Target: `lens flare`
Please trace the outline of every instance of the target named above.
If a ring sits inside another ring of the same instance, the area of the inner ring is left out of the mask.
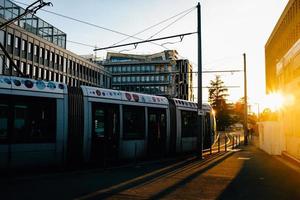
[[[264,98],[262,104],[264,105],[262,105],[263,107],[271,109],[273,111],[277,111],[283,107],[285,100],[284,96],[280,93],[273,93],[269,94]]]

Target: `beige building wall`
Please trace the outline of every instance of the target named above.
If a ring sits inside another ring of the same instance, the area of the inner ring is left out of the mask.
[[[282,146],[281,150],[286,152],[294,158],[300,159],[300,0],[290,0],[276,25],[265,46],[266,68],[266,87],[268,93],[273,92],[281,92],[285,97],[284,106],[280,109],[278,118],[280,127],[278,129],[280,133],[276,140],[282,140]],[[278,134],[274,132],[273,134]]]

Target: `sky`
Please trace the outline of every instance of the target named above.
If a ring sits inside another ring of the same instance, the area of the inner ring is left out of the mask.
[[[202,56],[203,70],[243,70],[243,52],[247,55],[247,80],[249,103],[259,103],[265,95],[265,71],[264,46],[286,5],[289,0],[200,0],[201,7],[202,39]],[[44,9],[121,32],[132,35],[177,14],[197,6],[198,1],[188,0],[121,0],[51,0],[53,7],[48,7]],[[40,10],[36,15],[67,33],[67,40],[102,47],[109,46],[123,40],[125,36],[60,17]],[[162,37],[197,31],[197,9],[193,10],[180,19],[175,18],[136,36],[143,39]],[[168,42],[170,43],[163,45],[169,49],[176,49],[181,57],[189,59],[193,65],[194,71],[197,71],[197,34],[183,37],[182,43],[179,38],[156,42],[160,44]],[[243,73],[203,73],[203,86],[209,86],[209,82],[214,79],[216,75],[220,75],[226,86],[239,86],[234,88],[229,87],[229,101],[236,101],[243,96]],[[148,43],[138,45],[136,49],[131,46],[109,50],[124,53],[150,54],[166,50],[158,45]],[[67,49],[79,55],[94,54],[93,48],[67,42]],[[208,94],[207,89],[203,89],[203,101],[207,102]],[[106,51],[97,51],[96,55],[105,59]],[[17,0],[22,3],[30,3],[33,1],[23,0]],[[122,43],[137,41],[133,39],[128,39]],[[160,34],[152,36],[161,30]]]

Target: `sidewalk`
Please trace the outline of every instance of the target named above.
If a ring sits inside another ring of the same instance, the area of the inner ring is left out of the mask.
[[[217,157],[210,158],[205,160],[189,159],[177,162],[163,163],[156,163],[143,166],[121,168],[98,172],[92,171],[90,172],[60,175],[29,179],[18,179],[5,183],[0,183],[0,193],[1,199],[80,199],[84,200],[89,199],[300,199],[300,170],[296,167],[290,167],[290,163],[280,158],[268,155],[254,146],[250,145],[225,154],[221,154]]]

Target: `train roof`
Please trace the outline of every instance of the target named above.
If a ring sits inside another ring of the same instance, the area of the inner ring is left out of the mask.
[[[182,99],[172,98],[176,106],[177,107],[190,108],[197,109],[198,107],[198,103],[197,103],[190,101],[184,100]],[[211,104],[205,103],[203,103],[202,106],[202,110],[210,111],[213,108],[209,105]]]
[[[142,103],[156,104],[163,105],[168,105],[168,100],[166,97],[151,95],[147,94],[137,93],[125,91],[116,90],[100,88],[87,86],[81,86],[84,96],[98,98],[114,100],[131,102]]]
[[[36,80],[28,78],[24,78],[11,76],[6,76],[0,75],[0,89],[13,89],[22,91],[41,92],[51,93],[62,94],[67,94],[67,86],[66,84],[49,81],[49,82],[41,80]]]

